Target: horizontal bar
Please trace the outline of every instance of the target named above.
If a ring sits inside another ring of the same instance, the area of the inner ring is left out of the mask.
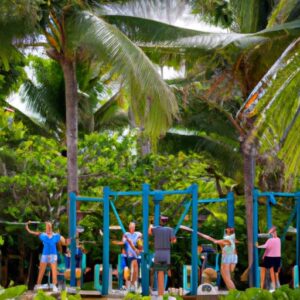
[[[103,199],[101,198],[90,197],[76,196],[76,201],[80,201],[95,202],[103,202]]]
[[[271,195],[281,197],[295,197],[295,193],[291,193],[277,192],[258,192],[258,197],[267,197]]]
[[[169,195],[184,194],[191,194],[191,191],[188,189],[184,190],[180,190],[166,191],[154,191],[150,192],[151,197],[152,196],[158,193],[165,195]]]
[[[213,198],[211,199],[200,199],[198,200],[198,204],[205,203],[210,203],[221,202],[225,202],[229,200],[226,198],[219,198],[213,199]]]

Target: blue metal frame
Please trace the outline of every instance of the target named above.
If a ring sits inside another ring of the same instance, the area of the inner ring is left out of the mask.
[[[99,284],[99,277],[100,267],[96,267],[95,278],[95,285],[100,292],[101,289],[102,295],[107,295],[109,287],[109,270],[110,252],[109,241],[110,237],[109,232],[109,227],[110,219],[109,215],[111,207],[123,232],[126,232],[114,204],[110,199],[111,195],[115,197],[122,196],[142,196],[143,214],[143,244],[144,250],[142,254],[142,293],[144,296],[149,295],[149,267],[150,263],[149,244],[148,230],[149,226],[149,197],[152,196],[154,203],[154,224],[159,226],[160,210],[160,204],[165,195],[187,195],[191,196],[191,200],[185,203],[185,208],[174,231],[177,232],[191,206],[192,209],[192,241],[191,245],[192,261],[192,271],[191,294],[196,296],[198,284],[198,255],[197,251],[198,241],[198,204],[222,202],[227,202],[228,226],[234,227],[234,197],[233,193],[229,193],[226,198],[206,199],[198,200],[198,185],[194,184],[184,190],[158,191],[150,191],[150,184],[143,184],[142,191],[119,192],[113,191],[108,187],[104,187],[103,192],[103,198],[99,198],[78,196],[74,193],[70,193],[70,209],[69,213],[70,225],[71,251],[71,286],[76,286],[75,271],[76,234],[76,201],[96,202],[103,203],[103,258],[102,285]]]
[[[259,258],[258,253],[258,249],[255,245],[258,241],[258,199],[261,197],[266,197],[267,199],[266,205],[267,209],[267,226],[269,230],[272,226],[272,205],[277,205],[276,197],[295,198],[295,208],[291,213],[287,223],[284,229],[283,234],[282,241],[285,236],[288,228],[288,227],[296,216],[297,237],[296,246],[296,265],[294,268],[294,278],[299,278],[300,242],[299,231],[300,233],[300,192],[293,193],[275,192],[259,192],[256,188],[253,191],[253,261],[253,275],[254,276],[253,280],[255,288],[260,286]]]

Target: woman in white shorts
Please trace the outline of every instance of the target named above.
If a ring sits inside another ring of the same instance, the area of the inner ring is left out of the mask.
[[[214,242],[222,247],[221,275],[226,285],[226,286],[229,290],[231,289],[235,289],[235,285],[232,280],[231,276],[231,272],[233,272],[238,261],[238,257],[237,255],[235,243],[236,243],[235,232],[234,228],[227,228],[226,227],[224,236],[222,240],[218,240]]]

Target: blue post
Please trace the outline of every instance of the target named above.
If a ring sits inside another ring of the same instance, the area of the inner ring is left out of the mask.
[[[254,275],[253,282],[255,287],[260,287],[259,262],[257,261],[259,260],[258,251],[258,247],[257,249],[256,244],[258,241],[258,190],[254,188],[253,193],[253,263],[251,267],[253,268],[253,277]]]
[[[71,267],[70,285],[72,286],[76,286],[76,278],[75,274],[76,264],[75,258],[76,252],[76,194],[72,191],[69,195],[70,199],[69,218],[70,225],[69,232],[70,237],[71,241],[70,248],[71,254],[70,269]]]
[[[154,207],[154,226],[159,226],[160,222],[160,203],[163,199],[163,194],[159,191],[155,191],[155,193],[153,197]]]
[[[296,264],[298,267],[298,279],[300,276],[299,272],[300,254],[300,192],[297,192],[295,195],[297,211],[296,218],[296,227],[297,231],[296,240]]]
[[[109,210],[110,206],[109,195],[110,191],[109,187],[104,187],[103,194],[103,247],[103,263],[102,284],[102,295],[108,295],[109,277],[109,253],[110,249],[109,244]]]
[[[272,206],[270,197],[267,197],[267,225],[268,231],[272,226]]]
[[[193,228],[192,237],[192,243],[191,247],[192,247],[191,251],[192,255],[192,274],[191,291],[191,295],[196,295],[197,293],[198,281],[198,255],[197,251],[198,243],[198,237],[197,233],[198,229],[198,185],[196,184],[191,185],[192,191],[192,230]]]
[[[143,215],[143,243],[144,249],[142,255],[142,295],[144,296],[148,296],[149,294],[149,271],[147,266],[148,266],[150,262],[148,261],[149,255],[149,240],[148,236],[149,218],[149,198],[150,188],[149,184],[143,184],[142,189],[142,193]]]
[[[227,223],[228,227],[234,227],[234,194],[233,192],[229,192],[227,196]]]

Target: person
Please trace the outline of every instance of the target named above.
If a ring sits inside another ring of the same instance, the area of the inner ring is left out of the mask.
[[[77,287],[80,287],[81,285],[81,276],[82,272],[81,268],[82,264],[83,251],[82,247],[78,244],[78,241],[77,241],[75,257],[75,277],[77,281]],[[65,278],[68,280],[70,280],[71,276],[71,252],[69,247],[68,246],[65,256],[65,265],[66,269],[64,273]]]
[[[169,269],[170,263],[170,259],[171,254],[170,251],[171,247],[171,243],[175,243],[176,239],[174,231],[171,227],[166,226],[169,217],[161,216],[160,221],[160,226],[152,227],[154,226],[150,225],[149,230],[149,235],[153,235],[154,239],[154,247],[155,251],[154,258],[154,266],[157,265],[165,266]],[[158,270],[158,297],[162,299],[164,292],[164,270]]]
[[[137,245],[137,241],[142,238],[142,234],[139,232],[135,231],[135,223],[130,221],[129,226],[129,231],[124,234],[122,240],[124,244],[125,250],[127,255],[127,259],[128,265],[131,271],[131,277],[129,289],[130,291],[134,291],[137,289],[138,269],[138,258],[140,251]]]
[[[222,249],[221,270],[221,274],[225,284],[228,290],[235,289],[235,285],[233,281],[232,282],[231,273],[235,271],[234,270],[238,260],[236,249],[236,245],[235,229],[231,227],[229,227],[225,229],[225,231],[224,236],[222,240],[215,240],[214,243],[220,245]]]
[[[256,243],[256,248],[265,248],[265,251],[263,255],[263,261],[261,269],[261,288],[265,287],[264,286],[265,277],[266,269],[270,269],[271,285],[270,290],[274,292],[275,288],[280,286],[279,275],[279,271],[281,263],[281,241],[277,234],[276,226],[272,226],[268,232],[271,236],[266,242],[263,246]]]
[[[42,281],[47,265],[50,264],[52,274],[53,292],[58,292],[57,283],[57,246],[56,244],[61,241],[64,246],[66,243],[65,239],[58,233],[54,233],[52,229],[52,224],[49,222],[45,222],[46,229],[45,232],[35,231],[28,228],[31,223],[29,220],[25,225],[26,231],[31,234],[39,237],[43,244],[43,249],[40,261],[38,277],[37,282],[35,289],[40,289]]]

